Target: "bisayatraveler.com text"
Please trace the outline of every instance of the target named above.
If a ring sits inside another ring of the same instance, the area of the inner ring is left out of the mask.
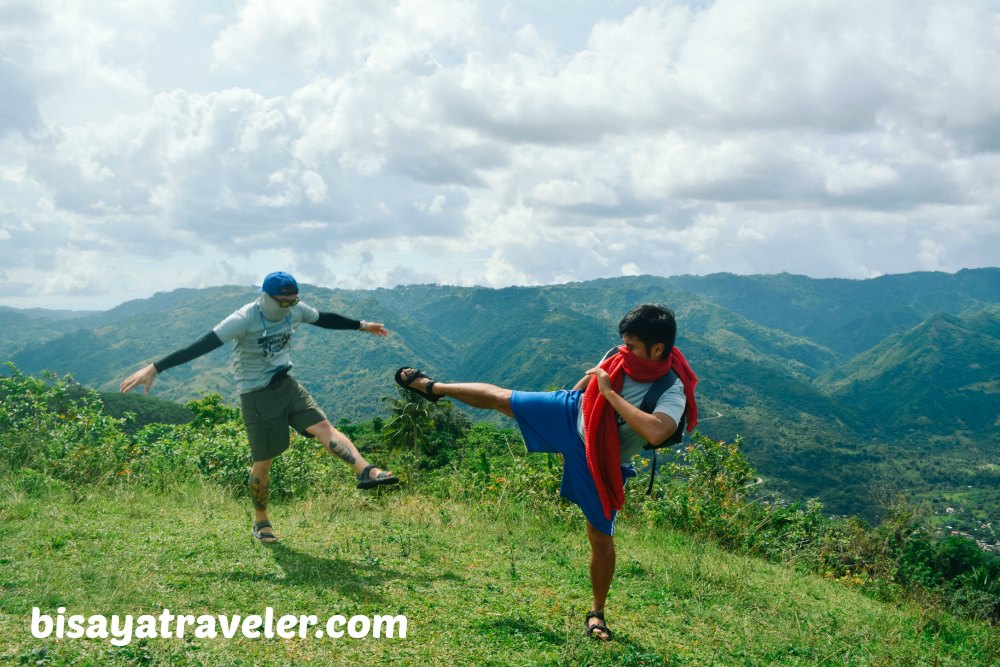
[[[40,608],[34,606],[30,623],[32,636],[39,639],[94,639],[109,640],[112,645],[123,646],[130,644],[134,639],[177,638],[193,637],[199,639],[232,639],[238,637],[253,639],[359,639],[369,638],[406,639],[407,621],[405,615],[355,615],[348,617],[338,614],[322,617],[326,620],[321,624],[319,615],[291,614],[278,615],[272,607],[267,607],[262,614],[239,615],[207,614],[174,614],[168,609],[161,610],[159,614],[124,615],[80,614],[67,614],[65,606],[57,608],[55,615],[43,614]]]

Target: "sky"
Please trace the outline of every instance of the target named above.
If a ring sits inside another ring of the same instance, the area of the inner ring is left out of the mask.
[[[600,1],[326,0],[0,0],[0,306],[101,309],[176,288],[259,284],[268,271],[286,270],[305,283],[353,290],[421,283],[494,286],[549,284],[637,274],[779,273],[861,279],[920,270],[951,271],[1000,263],[1000,0],[743,0],[643,2]]]

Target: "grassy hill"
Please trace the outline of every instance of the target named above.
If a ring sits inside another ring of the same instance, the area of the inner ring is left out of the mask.
[[[914,514],[904,508],[879,527],[822,516],[816,503],[788,506],[753,495],[755,472],[741,455],[739,445],[695,436],[680,460],[663,466],[652,496],[631,485],[616,531],[618,562],[607,613],[618,640],[605,646],[585,639],[582,619],[590,603],[585,523],[578,509],[557,497],[560,469],[554,457],[527,454],[517,433],[487,424],[437,426],[421,458],[392,444],[385,418],[344,427],[368,458],[397,472],[404,484],[366,494],[356,490],[348,468],[299,436],[272,467],[270,511],[282,543],[271,548],[249,538],[250,505],[245,492],[248,452],[238,412],[212,397],[191,404],[191,424],[155,423],[132,433],[93,395],[66,381],[16,375],[0,380],[0,584],[0,663],[46,665],[270,665],[351,664],[372,659],[380,664],[743,665],[993,665],[1000,654],[1000,590],[1000,563],[963,538],[938,540],[914,523]],[[310,634],[292,639],[198,638],[189,630],[185,637],[136,637],[124,647],[99,639],[31,637],[33,609],[47,615],[118,616],[200,615],[314,615],[325,620],[334,614],[407,616],[407,639],[338,639]],[[454,416],[438,402],[432,419]]]
[[[276,504],[272,516],[284,542],[269,548],[250,539],[247,504],[209,484],[189,483],[158,491],[136,487],[55,489],[26,492],[0,481],[0,533],[5,545],[0,586],[0,663],[53,665],[303,665],[308,664],[481,665],[952,665],[964,667],[996,664],[1000,649],[995,629],[914,606],[881,604],[844,583],[726,552],[688,536],[623,520],[617,537],[619,560],[607,614],[618,640],[605,646],[584,638],[582,618],[589,607],[588,554],[582,523],[574,514],[553,516],[508,503],[474,505],[424,494],[410,486],[391,494],[361,495],[341,473],[330,482],[330,491],[306,500]],[[254,614],[272,606],[277,614],[406,615],[407,639],[193,639],[138,639],[120,648],[99,639],[34,639],[29,632],[31,609],[37,606],[45,613],[120,614]]]

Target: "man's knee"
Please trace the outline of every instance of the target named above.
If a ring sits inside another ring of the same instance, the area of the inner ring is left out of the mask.
[[[605,550],[614,548],[614,540],[613,536],[599,530],[588,522],[587,525],[587,536],[593,550]]]
[[[307,428],[306,427],[306,432],[318,438],[324,443],[329,441],[337,431],[328,420],[324,420]]]

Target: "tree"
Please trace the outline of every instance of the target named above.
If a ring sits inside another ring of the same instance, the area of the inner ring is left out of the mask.
[[[382,398],[390,404],[390,420],[384,424],[382,431],[383,441],[390,445],[411,448],[415,456],[419,458],[421,445],[427,442],[429,432],[434,428],[434,422],[429,403],[417,397],[405,389],[397,388],[398,394],[397,398],[389,397]]]

